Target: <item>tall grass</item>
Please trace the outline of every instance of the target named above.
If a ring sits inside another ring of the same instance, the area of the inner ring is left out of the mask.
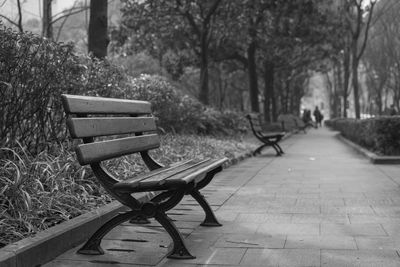
[[[20,146],[13,149],[7,148],[0,148],[0,247],[25,237],[30,236],[40,231],[59,223],[70,219],[111,201],[111,197],[99,186],[89,167],[82,167],[77,163],[75,155],[69,148],[72,144],[68,144],[64,147],[54,148],[51,152],[45,151],[33,156]],[[191,135],[176,135],[168,134],[161,137],[161,147],[151,152],[154,158],[165,165],[187,159],[225,156],[229,158],[234,158],[236,154],[254,149],[256,145],[231,138],[221,139]],[[107,167],[115,174],[123,179],[148,170],[137,154],[106,162]]]

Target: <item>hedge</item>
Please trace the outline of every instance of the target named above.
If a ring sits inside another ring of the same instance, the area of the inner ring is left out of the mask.
[[[343,136],[356,143],[378,154],[385,155],[400,155],[400,116],[384,116],[368,119],[344,119],[344,118],[328,120],[324,123],[335,130],[340,131]]]

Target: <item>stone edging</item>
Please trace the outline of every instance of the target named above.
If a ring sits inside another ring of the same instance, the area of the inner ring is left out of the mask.
[[[0,249],[0,266],[5,267],[23,267],[39,266],[50,261],[59,255],[79,244],[90,237],[94,232],[98,228],[105,222],[118,213],[126,209],[116,201],[114,201],[93,211],[81,215],[70,220],[54,226],[38,233],[33,237],[26,238],[6,246]]]
[[[337,138],[343,142],[351,147],[359,153],[363,155],[369,159],[371,163],[376,164],[400,164],[400,156],[380,156],[366,149],[355,143],[344,137],[338,132],[336,135]]]

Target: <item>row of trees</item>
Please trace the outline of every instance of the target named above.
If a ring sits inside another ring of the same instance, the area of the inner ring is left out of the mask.
[[[383,108],[382,96],[391,92],[395,99],[399,99],[400,95],[397,91],[398,68],[396,49],[389,49],[391,55],[378,52],[378,48],[396,47],[397,25],[395,0],[343,0],[339,1],[327,0],[246,0],[240,1],[218,0],[120,0],[122,19],[118,28],[107,29],[107,0],[92,0],[89,7],[81,1],[75,1],[74,5],[61,16],[52,16],[51,0],[43,0],[43,35],[54,40],[53,25],[90,7],[90,20],[88,34],[88,49],[95,57],[104,58],[111,49],[114,54],[128,56],[144,53],[158,60],[159,65],[203,103],[223,108],[246,109],[247,102],[251,111],[264,112],[266,121],[276,120],[278,113],[299,113],[301,99],[306,92],[308,79],[316,70],[325,73],[331,101],[330,105],[333,116],[347,116],[347,107],[340,107],[340,103],[347,104],[349,96],[353,93],[355,114],[358,119],[361,114],[359,76],[361,62],[368,77],[369,96],[376,101],[380,113]],[[20,19],[13,22],[22,32],[20,0],[17,0]]]
[[[400,11],[400,2],[392,0],[385,0],[387,1],[377,3],[376,11],[371,28],[370,37],[366,48],[366,52],[363,58],[363,65],[365,66],[366,80],[368,91],[368,103],[370,103],[369,110],[379,115],[384,113],[386,108],[393,103],[398,111],[400,108],[400,19],[398,15]]]
[[[162,0],[147,0],[143,1],[123,0],[122,21],[114,45],[121,46],[126,54],[145,51],[157,59],[178,79],[185,74],[185,69],[191,66],[199,67],[199,87],[196,93],[200,101],[205,104],[221,105],[221,99],[226,100],[235,96],[238,101],[233,101],[233,108],[243,108],[243,94],[235,94],[235,86],[221,85],[210,92],[210,71],[212,71],[211,80],[215,79],[214,75],[232,78],[232,72],[242,79],[245,72],[248,92],[251,111],[259,113],[261,100],[266,121],[275,120],[279,112],[298,112],[300,108],[300,100],[304,93],[304,85],[309,77],[309,70],[320,68],[322,60],[327,58],[333,52],[332,40],[338,39],[342,31],[336,19],[336,10],[332,9],[328,1],[300,0],[293,1],[277,0],[256,0],[238,1],[216,0],[178,0],[174,1]],[[172,56],[176,64],[169,66],[167,59]]]

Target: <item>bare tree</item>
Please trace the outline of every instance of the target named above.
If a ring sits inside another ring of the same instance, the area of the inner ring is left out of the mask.
[[[17,22],[8,17],[0,14],[0,18],[2,18],[9,22],[11,24],[17,27],[20,32],[23,32],[22,17],[22,12],[21,1],[19,0],[17,0],[18,16]],[[4,5],[5,4],[7,0],[3,0],[5,1],[0,5],[0,7]]]
[[[352,82],[354,99],[355,111],[356,118],[360,118],[360,109],[358,71],[359,64],[367,43],[369,30],[371,25],[371,21],[373,12],[376,2],[376,0],[346,0],[345,5],[345,9],[346,13],[345,16],[349,31],[350,37],[350,41],[349,45],[351,57],[351,64]]]

